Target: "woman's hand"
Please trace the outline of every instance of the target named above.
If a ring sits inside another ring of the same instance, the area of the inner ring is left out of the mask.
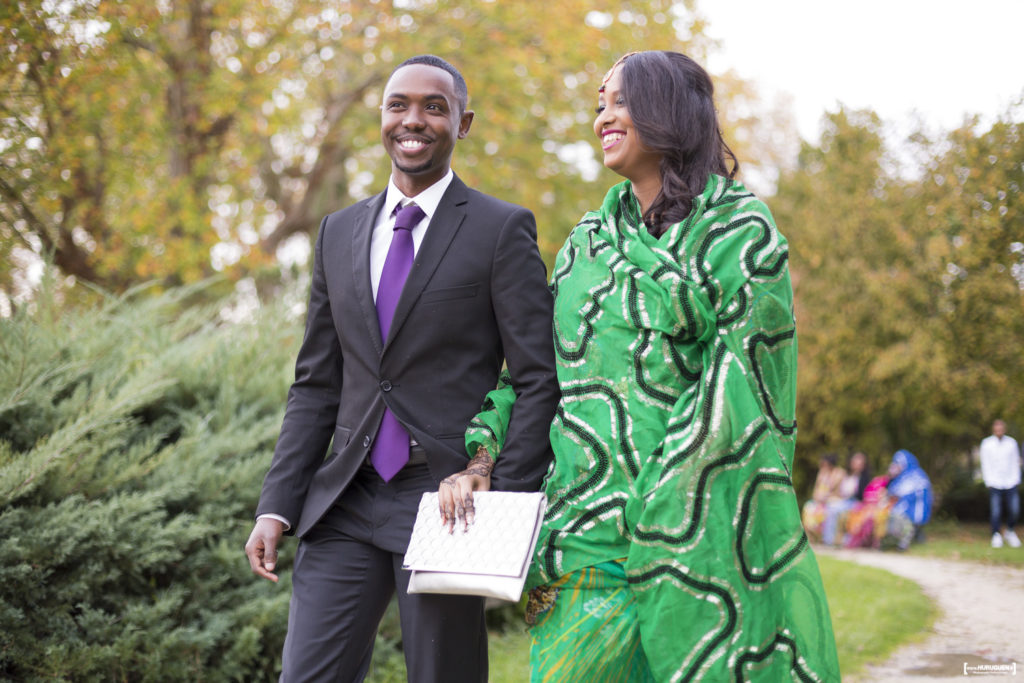
[[[449,526],[449,532],[454,533],[456,520],[463,522],[465,531],[473,523],[475,515],[473,491],[487,491],[490,487],[490,475],[495,463],[482,445],[465,470],[451,475],[441,482],[438,499],[442,524]]]

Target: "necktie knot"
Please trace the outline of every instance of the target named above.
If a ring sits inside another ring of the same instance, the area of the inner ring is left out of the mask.
[[[398,210],[394,227],[395,230],[410,230],[422,220],[426,213],[416,204],[411,203]]]

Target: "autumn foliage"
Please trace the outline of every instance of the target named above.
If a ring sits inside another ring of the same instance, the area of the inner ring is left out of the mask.
[[[591,2],[572,0],[541,5],[529,2],[269,0],[177,1],[10,3],[0,12],[0,91],[4,92],[0,136],[0,261],[13,266],[0,271],[0,292],[14,295],[20,270],[48,254],[63,273],[117,292],[151,279],[165,286],[196,281],[220,270],[233,279],[251,275],[275,279],[278,250],[304,252],[322,216],[382,188],[389,168],[379,144],[379,94],[391,70],[406,57],[429,52],[447,57],[465,72],[477,118],[455,159],[456,170],[469,184],[532,208],[537,215],[542,249],[550,258],[577,217],[601,198],[607,179],[597,182],[590,126],[601,76],[620,54],[641,47],[685,50],[700,58],[708,49],[700,21],[688,3],[648,0],[617,4],[614,13],[595,12]]]
[[[591,3],[309,0],[118,2],[6,2],[0,13],[0,482],[0,678],[15,680],[272,680],[279,665],[289,591],[252,578],[241,551],[280,421],[302,320],[304,295],[293,279],[321,216],[381,189],[390,169],[378,142],[379,95],[389,72],[407,55],[430,52],[450,58],[466,74],[477,119],[455,155],[455,170],[471,185],[529,207],[537,214],[541,249],[549,260],[583,210],[593,208],[616,177],[596,163],[590,125],[600,77],[619,54],[638,48],[682,49],[702,61],[710,47],[693,4],[654,0],[615,3],[614,13],[594,12]],[[799,338],[797,488],[805,491],[820,453],[865,449],[877,471],[898,447],[914,451],[933,480],[942,505],[971,484],[970,451],[1000,416],[1020,440],[1024,424],[1024,102],[993,121],[970,120],[954,132],[923,132],[896,142],[873,112],[840,109],[825,116],[820,140],[804,143],[793,165],[777,143],[785,117],[759,116],[750,86],[730,74],[716,76],[726,134],[748,168],[778,181],[774,196],[763,194],[790,246]],[[377,644],[382,669],[397,658],[397,626]],[[29,274],[48,259],[44,284],[31,289]]]
[[[798,451],[808,472],[822,452],[865,449],[880,468],[899,447],[913,451],[943,492],[955,479],[972,478],[970,454],[996,417],[1004,418],[1019,437],[1024,426],[1024,268],[1024,111],[1019,106],[988,126],[972,120],[956,131],[930,136],[916,132],[897,152],[883,144],[884,125],[873,113],[841,110],[826,117],[819,145],[805,144],[796,168],[782,175],[772,206],[781,229],[790,239],[800,342]]]

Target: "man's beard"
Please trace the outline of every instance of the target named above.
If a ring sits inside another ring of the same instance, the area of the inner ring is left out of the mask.
[[[433,164],[433,159],[429,159],[419,165],[415,166],[407,166],[396,161],[395,164],[396,168],[403,173],[411,175],[414,175],[429,171]]]

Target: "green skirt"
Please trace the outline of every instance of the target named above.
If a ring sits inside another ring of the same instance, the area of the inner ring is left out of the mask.
[[[531,626],[531,682],[536,683],[552,683],[590,681],[633,683],[655,682],[641,644],[637,603],[627,581],[623,561],[606,562],[577,570],[561,577],[554,583],[531,590],[527,611]]]

